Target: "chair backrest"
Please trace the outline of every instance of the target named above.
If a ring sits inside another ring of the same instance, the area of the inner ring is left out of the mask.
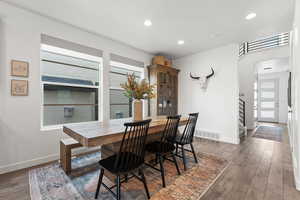
[[[179,115],[175,115],[177,116],[168,116],[167,118],[167,122],[165,126],[164,130],[162,134],[161,140],[162,144],[165,143],[174,143],[175,141],[176,135],[178,130],[178,126],[180,121],[181,116]]]
[[[190,115],[189,113],[189,118],[182,135],[180,141],[183,143],[191,143],[193,140],[195,130],[198,117],[198,114],[200,113],[191,113]]]
[[[114,164],[114,169],[117,170],[119,169],[117,168],[121,168],[130,164],[131,165],[139,164],[144,162],[145,150],[146,142],[149,126],[151,119],[147,120],[137,122],[127,123],[124,124],[125,128],[125,131],[116,160]]]

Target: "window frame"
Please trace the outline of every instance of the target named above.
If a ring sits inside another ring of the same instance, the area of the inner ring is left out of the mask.
[[[110,74],[115,72],[112,72],[112,67],[120,68],[123,69],[137,72],[141,73],[141,77],[140,78],[141,80],[145,78],[145,74],[146,72],[145,67],[140,67],[134,66],[119,62],[111,60],[110,61],[110,65],[109,76],[112,75]],[[124,91],[124,89],[120,87],[112,86],[111,86],[109,82],[109,97],[112,89],[113,90]],[[114,104],[111,104],[111,99],[109,99],[109,115],[111,115],[111,106]],[[109,116],[109,119],[112,120],[117,120],[119,119],[114,119]],[[143,109],[145,112],[145,105],[143,102]],[[122,119],[126,119],[126,117],[124,118],[119,118]],[[130,109],[129,112],[130,114]],[[131,118],[133,117],[128,117]],[[115,105],[117,105],[116,103]],[[110,79],[109,80],[110,82]]]
[[[40,88],[41,92],[40,113],[40,123],[41,131],[46,131],[51,130],[62,129],[64,125],[81,124],[92,122],[102,122],[103,120],[103,58],[99,56],[99,57],[94,56],[66,49],[45,44],[41,44],[40,47]],[[53,125],[44,125],[44,86],[45,84],[50,85],[54,85],[72,87],[76,87],[98,89],[98,120],[93,121],[89,121],[70,123],[65,123]],[[42,65],[41,53],[42,51],[46,51],[57,54],[61,54],[61,55],[74,57],[97,62],[99,63],[98,70],[98,85],[86,85],[76,84],[53,82],[43,81],[42,78],[43,74]]]

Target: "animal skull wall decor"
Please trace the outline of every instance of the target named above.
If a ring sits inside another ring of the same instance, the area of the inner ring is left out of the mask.
[[[206,76],[201,76],[197,77],[193,76],[190,72],[190,77],[193,79],[198,80],[201,88],[204,89],[208,88],[207,87],[207,85],[208,79],[212,77],[213,75],[214,77],[214,70],[215,69],[211,68],[212,73]]]

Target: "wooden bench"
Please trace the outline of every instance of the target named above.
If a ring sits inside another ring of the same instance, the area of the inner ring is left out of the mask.
[[[71,164],[72,152],[71,150],[75,148],[81,147],[82,146],[79,142],[72,138],[67,138],[69,139],[61,139],[60,142],[60,159],[61,165],[64,171],[68,174],[71,172],[72,168]]]

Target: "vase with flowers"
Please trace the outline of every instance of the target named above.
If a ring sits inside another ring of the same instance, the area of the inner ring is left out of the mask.
[[[132,74],[128,74],[127,77],[127,82],[122,84],[121,83],[121,88],[125,89],[124,90],[124,95],[129,98],[132,102],[132,106],[133,110],[132,115],[133,113],[133,120],[136,121],[143,120],[143,100],[148,99],[154,98],[155,96],[154,91],[155,85],[150,85],[144,78],[140,81],[137,80],[137,78],[134,73]]]

